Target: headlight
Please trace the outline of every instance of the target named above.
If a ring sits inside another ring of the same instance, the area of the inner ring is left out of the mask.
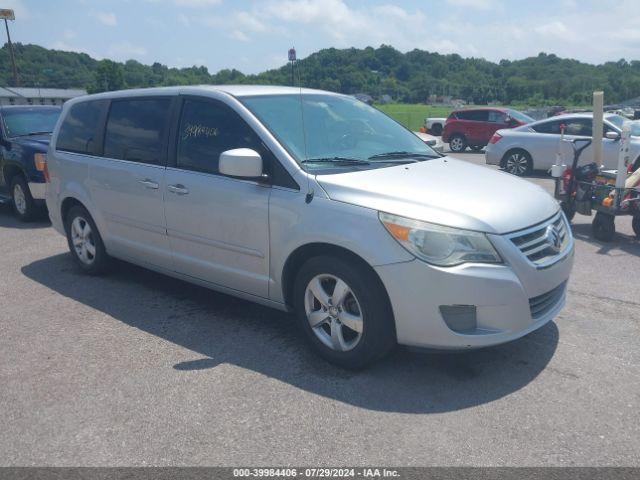
[[[467,263],[502,263],[501,258],[484,233],[447,227],[380,212],[378,217],[391,235],[413,255],[429,263],[439,266],[447,267]]]

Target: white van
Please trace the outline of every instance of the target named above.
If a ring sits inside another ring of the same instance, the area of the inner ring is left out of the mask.
[[[465,350],[514,340],[548,323],[564,306],[566,285],[573,263],[572,233],[557,203],[539,187],[512,176],[439,155],[415,135],[379,111],[351,97],[321,91],[267,86],[202,86],[121,91],[76,98],[66,103],[49,147],[47,203],[54,228],[67,237],[72,257],[90,275],[104,271],[113,256],[178,278],[283,310],[292,310],[311,345],[327,360],[349,368],[359,368],[381,356],[397,343],[419,347]]]

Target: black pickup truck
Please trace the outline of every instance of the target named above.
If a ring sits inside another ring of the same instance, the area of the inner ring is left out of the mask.
[[[61,107],[49,106],[0,106],[0,203],[12,203],[15,214],[23,221],[31,221],[45,209],[45,181],[46,167],[45,156],[53,129],[61,111]]]

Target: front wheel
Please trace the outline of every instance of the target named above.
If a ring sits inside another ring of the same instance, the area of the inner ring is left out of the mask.
[[[10,186],[14,212],[21,221],[28,222],[34,220],[38,212],[35,201],[32,196],[27,183],[23,177],[17,174],[12,180]]]
[[[73,258],[82,271],[91,275],[95,275],[100,274],[107,270],[110,262],[110,258],[106,252],[105,247],[96,225],[88,211],[83,207],[78,205],[71,208],[66,217],[65,226],[69,248]]]
[[[294,292],[294,305],[297,319],[305,337],[317,353],[329,362],[345,368],[354,369],[363,368],[388,352],[396,343],[392,311],[385,291],[380,282],[371,270],[338,257],[322,256],[309,259],[302,267],[296,277]]]
[[[632,228],[637,238],[640,239],[640,215],[637,215],[633,217],[632,222]]]
[[[505,171],[514,175],[519,176],[529,175],[533,168],[531,156],[526,152],[518,149],[517,151],[509,152],[505,157],[503,161],[503,167]]]
[[[467,147],[467,143],[466,139],[463,135],[457,134],[452,136],[449,142],[449,147],[452,152],[457,153],[462,153]]]
[[[470,146],[471,150],[475,152],[479,152],[485,147],[482,145],[472,145],[474,146]]]
[[[575,216],[576,212],[576,208],[575,201],[569,201],[563,200],[560,204],[561,208],[563,211],[568,221],[571,222]]]
[[[599,240],[604,242],[608,242],[612,240],[615,234],[615,217],[606,213],[598,212],[595,217],[592,223],[592,229],[594,237]]]

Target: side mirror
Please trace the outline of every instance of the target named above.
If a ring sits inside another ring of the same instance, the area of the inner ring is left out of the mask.
[[[221,174],[233,177],[246,178],[258,178],[263,176],[263,162],[259,153],[251,149],[245,148],[226,150],[220,154],[218,170]]]
[[[612,140],[618,140],[620,139],[620,135],[618,132],[612,131],[608,131],[605,135],[606,138]]]

